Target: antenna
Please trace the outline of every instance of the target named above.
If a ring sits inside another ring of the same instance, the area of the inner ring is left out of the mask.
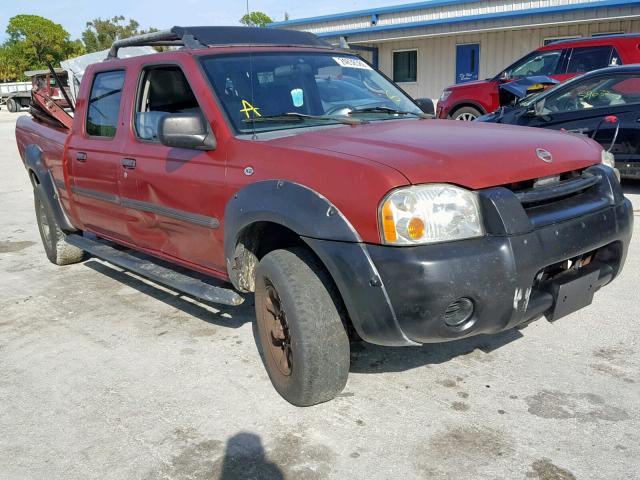
[[[251,105],[255,105],[254,89],[253,60],[253,56],[252,41],[251,37],[252,31],[249,35],[249,69],[249,73],[251,100]],[[255,140],[257,139],[256,131],[255,122],[251,122],[252,128],[252,139]],[[246,7],[248,17],[250,12],[249,0],[246,0]],[[250,18],[247,19],[250,21]]]

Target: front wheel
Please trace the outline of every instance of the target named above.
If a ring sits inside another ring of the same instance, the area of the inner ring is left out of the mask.
[[[34,202],[37,224],[46,254],[49,260],[56,265],[67,265],[80,262],[84,259],[84,251],[65,242],[64,238],[65,236],[57,222],[47,198],[44,190],[40,185],[36,185],[34,189]]]
[[[285,400],[297,406],[309,406],[333,399],[346,385],[350,361],[349,339],[342,319],[340,297],[330,277],[312,253],[302,247],[270,252],[261,259],[256,272],[255,303],[258,335],[263,362],[274,387]]]
[[[473,121],[482,115],[480,111],[475,108],[471,107],[462,107],[454,112],[451,116],[454,120],[465,121]]]

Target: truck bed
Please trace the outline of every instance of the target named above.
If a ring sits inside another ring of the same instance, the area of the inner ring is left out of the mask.
[[[68,134],[68,130],[61,128],[57,128],[43,122],[37,120],[30,116],[24,115],[17,119],[15,132],[18,149],[23,162],[25,161],[26,149],[27,145],[37,145],[41,153],[41,160],[49,171],[51,172],[56,182],[64,182],[64,176],[62,167],[64,158],[64,147]],[[61,190],[60,194],[64,204],[68,201],[66,190]]]

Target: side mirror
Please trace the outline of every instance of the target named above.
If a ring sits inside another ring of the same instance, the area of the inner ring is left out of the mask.
[[[215,137],[211,131],[204,117],[199,113],[176,113],[164,116],[160,121],[158,128],[158,138],[162,144],[170,147],[203,150],[215,150],[217,143]]]
[[[422,111],[424,113],[432,115],[435,115],[435,110],[433,100],[429,98],[418,98],[420,99],[415,99],[415,102]]]

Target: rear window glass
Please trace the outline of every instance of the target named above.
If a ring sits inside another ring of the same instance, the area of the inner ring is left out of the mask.
[[[115,137],[119,115],[122,88],[124,80],[125,71],[111,71],[96,74],[91,90],[88,104],[88,108],[86,124],[86,131],[89,136],[108,137]]]

